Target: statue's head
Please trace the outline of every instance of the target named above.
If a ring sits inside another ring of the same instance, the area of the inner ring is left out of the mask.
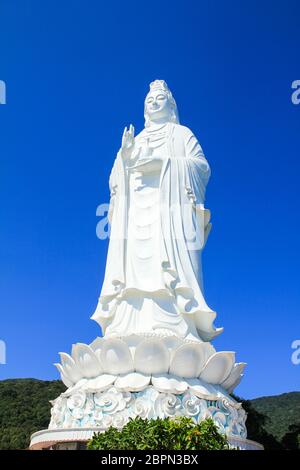
[[[170,122],[179,123],[177,107],[176,103],[169,88],[164,80],[154,80],[150,85],[150,90],[145,98],[144,107],[145,127],[147,127],[153,122]]]

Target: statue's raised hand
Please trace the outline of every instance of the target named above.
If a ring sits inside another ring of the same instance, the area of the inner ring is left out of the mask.
[[[134,126],[130,123],[129,130],[127,130],[127,126],[125,127],[122,138],[121,152],[123,158],[128,158],[130,157],[133,150],[135,141],[134,136]]]

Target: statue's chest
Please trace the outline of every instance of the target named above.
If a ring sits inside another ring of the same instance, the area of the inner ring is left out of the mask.
[[[142,153],[150,156],[156,157],[167,158],[168,154],[168,138],[166,134],[146,134],[138,140],[137,144],[138,148],[142,148]]]

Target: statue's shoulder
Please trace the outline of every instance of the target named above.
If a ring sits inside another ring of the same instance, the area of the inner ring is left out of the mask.
[[[174,123],[173,126],[173,133],[184,139],[187,139],[194,135],[192,131],[186,126],[180,124]]]

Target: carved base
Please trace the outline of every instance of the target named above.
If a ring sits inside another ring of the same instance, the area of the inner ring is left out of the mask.
[[[158,390],[153,386],[148,386],[141,391],[136,392],[120,391],[114,386],[105,391],[92,393],[81,390],[76,390],[70,394],[61,394],[53,403],[53,407],[51,411],[51,420],[48,429],[89,428],[97,427],[104,431],[111,426],[121,429],[131,418],[140,417],[144,419],[150,419],[180,416],[189,416],[197,423],[207,418],[212,418],[222,433],[234,437],[246,438],[247,431],[245,426],[246,414],[239,403],[219,391],[217,399],[211,400],[200,398],[188,390],[183,393],[164,393]]]
[[[95,432],[103,432],[111,426],[121,429],[132,418],[138,417],[150,419],[183,416],[189,416],[197,423],[208,418],[212,418],[221,432],[229,438],[244,441],[246,437],[246,429],[245,424],[246,414],[239,403],[218,391],[218,399],[210,400],[198,397],[189,390],[183,393],[164,393],[159,391],[153,386],[147,386],[144,390],[137,392],[119,391],[114,386],[105,391],[93,393],[82,390],[75,390],[71,394],[67,392],[59,396],[53,403],[49,430],[33,434],[30,449],[51,447],[59,442],[77,442],[81,440],[86,441],[92,436],[91,429]],[[44,446],[43,442],[49,442]]]

